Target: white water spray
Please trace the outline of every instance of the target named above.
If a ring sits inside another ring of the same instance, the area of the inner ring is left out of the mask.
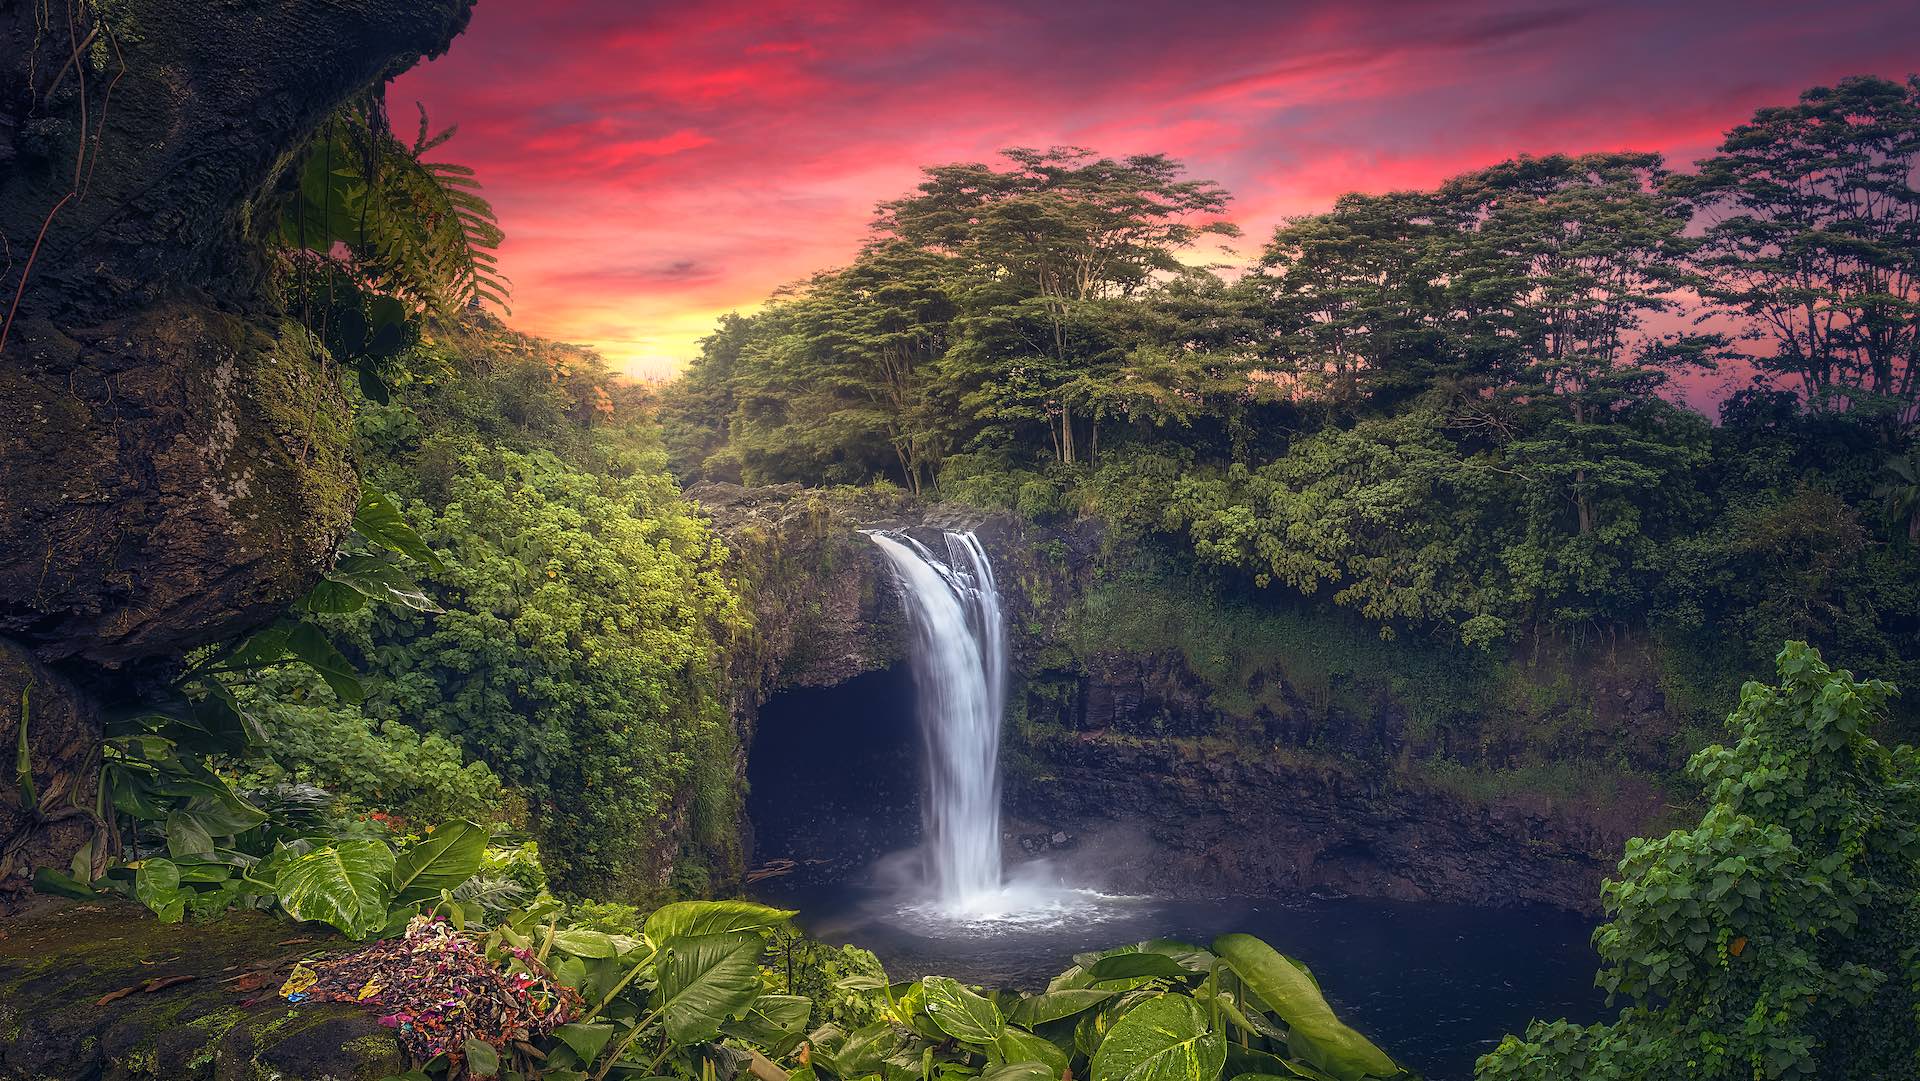
[[[1000,848],[998,754],[1007,678],[1006,634],[991,563],[973,533],[947,533],[945,562],[912,538],[870,534],[890,562],[900,586],[912,640],[911,662],[926,753],[928,792],[923,812],[927,872],[935,903],[950,915],[991,915],[1004,902]]]

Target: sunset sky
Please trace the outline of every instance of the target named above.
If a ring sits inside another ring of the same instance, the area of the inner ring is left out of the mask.
[[[438,156],[476,166],[509,236],[501,260],[514,283],[513,326],[594,347],[635,376],[670,375],[724,311],[753,309],[773,288],[849,259],[861,243],[874,203],[911,189],[922,164],[990,158],[1001,146],[1075,144],[1113,155],[1166,151],[1230,189],[1248,253],[1286,216],[1325,209],[1339,192],[1429,185],[1451,174],[1522,152],[1655,149],[1679,165],[1700,156],[1757,106],[1791,101],[1803,87],[1862,72],[1898,77],[1920,68],[1920,4],[1890,0],[1804,4],[1691,0],[1597,3],[1118,2],[973,2],[645,3],[632,0],[483,0],[449,55],[400,78],[388,95],[397,128],[411,128],[414,100],[461,132]]]

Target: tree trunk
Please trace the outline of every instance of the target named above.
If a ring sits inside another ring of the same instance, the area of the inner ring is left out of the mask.
[[[334,108],[447,44],[464,27],[472,0],[242,0],[214,5],[181,0],[121,0],[111,5],[0,1],[0,335],[0,526],[0,747],[15,758],[21,690],[30,687],[29,740],[41,805],[54,778],[67,805],[88,803],[93,777],[66,778],[98,758],[97,695],[121,693],[140,670],[169,667],[184,651],[264,623],[312,585],[345,530],[357,496],[345,398],[332,360],[266,293],[262,200],[299,147]],[[20,875],[70,841],[71,816],[48,832],[9,771],[0,793],[11,798],[0,822]]]

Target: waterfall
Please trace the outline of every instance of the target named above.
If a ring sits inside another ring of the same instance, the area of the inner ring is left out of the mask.
[[[926,867],[936,904],[952,914],[979,913],[1000,902],[1002,892],[998,762],[1000,731],[1007,685],[1007,640],[991,563],[974,534],[947,532],[945,560],[909,537],[869,533],[890,562],[899,585],[911,637],[911,665],[918,698],[917,710],[926,752],[927,796],[923,809]]]

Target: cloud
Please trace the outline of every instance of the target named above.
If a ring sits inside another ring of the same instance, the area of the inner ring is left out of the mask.
[[[852,257],[876,203],[911,189],[923,164],[988,158],[1005,145],[1079,144],[1110,154],[1167,151],[1229,188],[1251,252],[1284,216],[1323,209],[1342,191],[1419,187],[1520,152],[1652,148],[1680,165],[1709,151],[1724,130],[1762,105],[1790,100],[1804,87],[1862,71],[1901,76],[1920,54],[1920,8],[1884,0],[1803,9],[1717,0],[1638,0],[1606,5],[1476,0],[1445,6],[1419,3],[1062,0],[1046,6],[1008,0],[634,3],[629,0],[549,0],[541,4],[482,4],[449,55],[400,78],[389,92],[397,116],[422,100],[438,123],[462,127],[440,156],[476,166],[508,233],[502,264],[516,284],[514,324],[529,331],[594,344],[631,372],[659,374],[684,362],[721,312],[757,305],[772,288]]]

